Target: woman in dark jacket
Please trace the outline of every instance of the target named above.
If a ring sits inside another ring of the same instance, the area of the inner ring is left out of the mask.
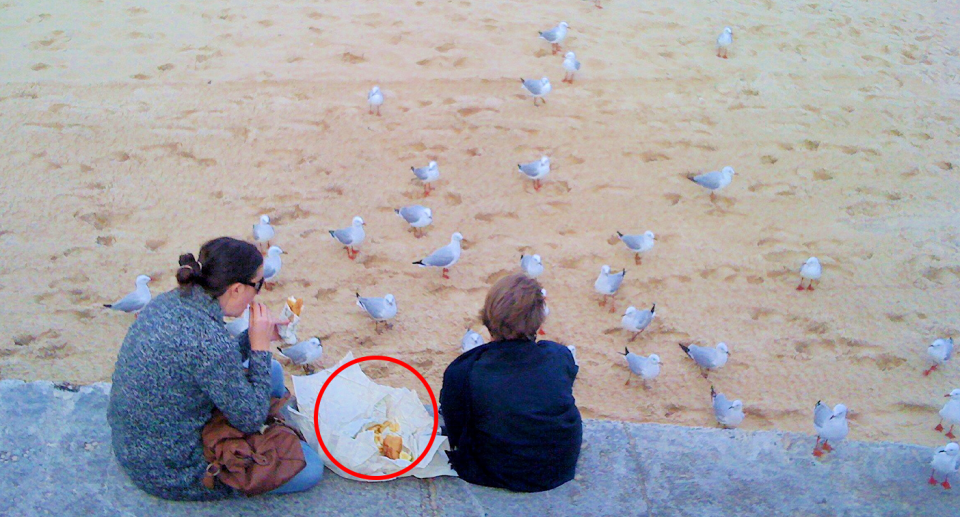
[[[536,335],[545,318],[543,297],[540,284],[536,280],[517,273],[502,279],[490,289],[481,316],[494,341],[475,348],[461,355],[445,371],[440,397],[441,411],[452,450],[448,454],[453,467],[461,478],[471,483],[525,492],[549,490],[573,479],[582,439],[582,421],[573,396],[572,387],[578,370],[570,349],[551,341],[536,341]]]
[[[208,500],[240,495],[236,491],[218,482],[212,491],[201,484],[207,465],[200,435],[214,408],[220,409],[232,426],[245,433],[257,432],[266,419],[271,396],[284,396],[283,371],[269,353],[270,342],[277,339],[276,323],[264,305],[253,301],[263,284],[263,259],[255,245],[224,236],[204,243],[197,260],[192,253],[181,256],[177,279],[180,287],[155,297],[141,312],[126,335],[116,363],[108,411],[114,452],[121,466],[140,489],[159,497],[178,500]],[[304,490],[319,482],[324,467],[317,453],[302,443],[308,466],[274,493]],[[250,329],[233,340],[224,326],[223,316],[239,316],[250,306]],[[248,369],[241,364],[248,360]]]

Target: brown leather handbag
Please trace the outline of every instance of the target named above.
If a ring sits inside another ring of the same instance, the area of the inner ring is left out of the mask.
[[[288,400],[289,395],[281,399],[273,398],[266,422],[258,433],[245,434],[233,427],[219,410],[215,409],[211,419],[205,426],[202,432],[205,458],[209,463],[203,483],[208,489],[214,489],[215,479],[248,495],[258,495],[276,489],[297,475],[306,465],[301,444],[302,436],[300,432],[286,424],[279,411]]]

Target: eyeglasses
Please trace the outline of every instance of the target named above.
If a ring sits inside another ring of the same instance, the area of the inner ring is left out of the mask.
[[[264,284],[264,278],[262,278],[257,282],[255,283],[247,281],[241,281],[237,283],[239,283],[252,287],[255,289],[256,293],[259,293]]]

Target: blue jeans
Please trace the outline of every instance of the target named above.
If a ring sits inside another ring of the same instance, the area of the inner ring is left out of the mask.
[[[324,467],[323,463],[317,452],[304,442],[300,441],[306,463],[306,467],[294,477],[283,485],[268,493],[271,494],[284,494],[308,490],[317,484],[322,479]],[[271,360],[271,397],[283,398],[286,392],[283,369],[279,362]]]

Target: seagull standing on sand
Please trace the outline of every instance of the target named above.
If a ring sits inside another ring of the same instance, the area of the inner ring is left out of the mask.
[[[842,404],[837,404],[832,410],[820,401],[818,401],[815,407],[814,416],[814,422],[817,433],[817,441],[813,453],[814,456],[818,457],[822,456],[824,452],[830,452],[834,449],[828,444],[828,441],[834,441],[835,443],[844,439],[847,435],[849,431],[846,416],[848,411],[846,406]],[[822,445],[820,442],[821,438],[823,441]]]
[[[734,168],[727,166],[720,171],[714,171],[698,175],[688,175],[687,178],[701,186],[711,191],[711,200],[715,200],[716,191],[720,190],[730,184],[735,173]]]
[[[447,245],[438,249],[424,259],[412,263],[424,267],[442,267],[442,278],[449,279],[448,273],[450,268],[459,260],[461,253],[461,243],[463,236],[458,232],[454,232],[451,237],[451,242]]]
[[[716,345],[716,348],[703,347],[696,345],[688,345],[679,344],[680,348],[692,359],[693,359],[701,371],[701,375],[706,379],[708,375],[707,371],[722,368],[726,363],[730,354],[728,347],[725,342],[721,342]]]
[[[546,103],[545,97],[552,89],[549,79],[544,77],[539,80],[532,79],[528,80],[521,78],[522,88],[531,94],[534,98],[534,105],[538,107],[537,100],[541,100]]]
[[[949,482],[949,475],[960,471],[960,447],[957,443],[951,442],[944,446],[936,449],[930,464],[932,468],[931,476],[928,481],[929,484],[934,485],[938,484],[935,478],[935,474],[939,474],[943,476],[944,480],[941,484],[946,490],[952,488]]]
[[[380,86],[374,86],[368,94],[368,100],[369,108],[368,113],[373,114],[374,112],[374,106],[376,109],[376,115],[380,117],[380,107],[384,101],[384,97],[379,87]]]
[[[645,253],[653,248],[655,244],[655,234],[651,231],[647,231],[641,235],[625,235],[617,230],[617,234],[620,239],[631,251],[635,253],[635,263],[639,266],[642,262],[641,253]]]
[[[397,315],[397,306],[393,294],[388,294],[382,298],[365,298],[356,293],[357,305],[363,309],[376,323],[375,329],[378,334],[382,333],[379,327],[380,322],[385,322],[388,329],[392,328],[392,323],[388,322]]]
[[[344,245],[350,260],[355,260],[359,254],[358,248],[365,238],[365,233],[364,229],[365,223],[361,217],[355,216],[350,227],[336,230],[329,230],[330,235],[341,244]]]
[[[260,245],[265,243],[269,249],[270,241],[275,235],[275,229],[270,224],[270,218],[266,215],[261,215],[259,224],[253,224],[253,236],[259,247]]]
[[[420,180],[424,186],[424,197],[428,197],[432,189],[429,184],[439,178],[439,169],[436,161],[430,161],[428,166],[419,168],[411,167],[411,170],[419,181]]]
[[[461,340],[461,348],[462,352],[466,352],[483,344],[483,339],[480,334],[468,328]]]
[[[953,338],[947,338],[945,339],[941,338],[935,340],[927,349],[928,356],[933,360],[934,364],[928,369],[923,372],[923,376],[927,376],[939,366],[946,363],[952,357],[953,343]]]
[[[103,304],[104,307],[114,310],[136,314],[146,306],[151,300],[151,294],[147,285],[152,279],[146,275],[138,275],[135,281],[136,287],[134,291],[128,294],[121,299],[111,304]]]
[[[939,412],[941,418],[940,423],[934,428],[941,433],[943,430],[943,422],[945,421],[951,426],[946,434],[947,438],[956,438],[952,431],[954,426],[960,422],[960,389],[955,389],[943,396],[950,399]]]
[[[814,290],[814,282],[819,283],[822,273],[822,267],[819,261],[816,257],[811,257],[801,266],[800,273],[800,284],[796,289],[801,291],[804,290],[804,280],[808,281],[806,289],[811,291]]]
[[[540,255],[536,254],[530,255],[521,254],[520,264],[521,268],[526,275],[532,278],[537,278],[543,273],[544,269]]]
[[[729,27],[725,27],[723,31],[720,35],[717,40],[717,57],[721,57],[727,60],[727,48],[732,44],[733,38],[733,30]]]
[[[566,36],[569,26],[564,20],[555,27],[546,31],[539,31],[539,37],[545,40],[552,44],[552,51],[554,55],[560,52],[561,50],[560,44]]]
[[[271,246],[268,250],[267,255],[263,262],[263,278],[264,284],[270,284],[274,283],[281,270],[281,259],[280,255],[284,253],[282,249],[277,246]]]
[[[249,320],[250,308],[249,304],[242,314],[242,315],[236,318],[225,325],[227,330],[232,337],[236,338],[249,328]]]
[[[662,362],[657,354],[651,354],[648,358],[631,352],[625,346],[625,351],[622,355],[626,358],[631,373],[625,385],[629,385],[631,379],[633,374],[640,375],[644,383],[644,387],[648,386],[648,382],[654,379],[659,375]]]
[[[576,58],[575,53],[571,51],[566,53],[565,58],[563,62],[563,66],[565,70],[565,76],[562,82],[567,82],[571,84],[573,83],[575,74],[580,70],[581,64]]]
[[[414,234],[416,238],[421,238],[424,234],[422,228],[423,228],[433,223],[432,209],[419,205],[410,205],[394,211],[407,222],[414,230]]]
[[[550,171],[550,158],[544,155],[540,160],[523,164],[518,164],[518,168],[520,172],[525,178],[533,180],[535,191],[539,191],[541,187],[541,181]]]
[[[313,337],[284,349],[278,349],[279,353],[296,365],[306,365],[314,362],[318,360],[322,357],[323,348],[319,337]]]
[[[601,266],[601,272],[596,281],[594,286],[596,291],[602,295],[599,305],[603,308],[606,304],[608,296],[611,302],[610,307],[610,313],[615,312],[615,297],[625,275],[625,267],[621,272],[612,274],[608,265]]]
[[[717,393],[712,385],[711,387],[711,395],[713,408],[717,422],[724,428],[734,428],[738,427],[745,417],[741,400],[735,400],[731,402],[721,393]]]
[[[621,321],[622,328],[634,333],[633,337],[628,341],[633,342],[639,334],[643,332],[655,317],[655,309],[656,305],[655,302],[649,311],[641,311],[631,305],[626,311]]]

